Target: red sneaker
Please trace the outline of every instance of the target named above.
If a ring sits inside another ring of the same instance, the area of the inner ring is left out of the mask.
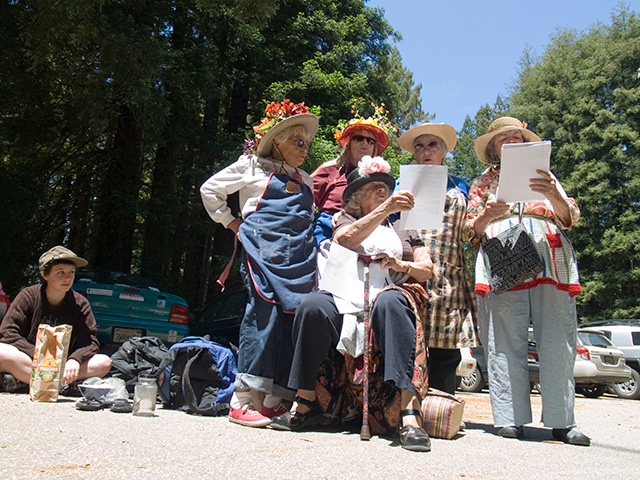
[[[244,426],[255,427],[267,427],[271,422],[270,418],[263,415],[254,408],[253,404],[249,403],[238,409],[230,408],[228,417],[230,422],[236,423]]]
[[[274,418],[272,417],[283,415],[290,410],[281,402],[280,402],[273,407],[267,407],[263,405],[260,413],[264,416],[270,418]]]

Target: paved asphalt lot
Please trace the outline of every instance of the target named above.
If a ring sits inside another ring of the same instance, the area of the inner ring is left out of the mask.
[[[467,426],[465,433],[450,441],[434,439],[430,453],[418,453],[402,450],[395,439],[374,437],[368,442],[361,442],[357,433],[341,431],[323,431],[296,433],[240,427],[223,418],[196,417],[180,412],[160,409],[152,419],[107,411],[87,412],[75,410],[75,399],[61,397],[55,404],[32,403],[26,395],[0,394],[0,410],[2,414],[2,433],[0,439],[0,478],[33,479],[327,479],[403,478],[528,479],[631,479],[640,477],[640,402],[607,396],[596,399],[576,398],[578,426],[593,439],[591,447],[575,447],[551,441],[550,431],[535,423],[525,428],[525,439],[521,441],[497,437],[493,432],[488,393],[459,394],[466,402],[464,419]],[[540,396],[533,394],[534,418],[540,417]]]

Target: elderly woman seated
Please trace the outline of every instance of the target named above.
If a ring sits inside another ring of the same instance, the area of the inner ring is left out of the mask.
[[[401,409],[399,421],[401,447],[411,450],[430,451],[430,439],[422,427],[421,414],[421,398],[427,391],[426,357],[421,325],[424,312],[416,306],[425,304],[426,292],[421,285],[432,276],[433,265],[422,242],[415,231],[396,231],[387,219],[390,214],[411,209],[415,205],[411,192],[402,191],[391,194],[395,183],[389,172],[389,164],[380,157],[373,158],[366,156],[349,176],[343,196],[345,211],[336,218],[333,243],[360,254],[360,263],[371,260],[369,290],[372,301],[371,326],[384,359],[384,381],[392,384],[399,392]],[[296,399],[290,411],[272,419],[271,428],[282,430],[297,430],[316,425],[323,420],[323,411],[316,399],[315,386],[320,366],[331,349],[335,349],[344,334],[343,324],[346,314],[354,314],[363,308],[341,297],[340,286],[331,293],[323,290],[307,295],[297,309],[294,321],[294,357],[290,374],[289,387],[297,390]],[[396,283],[412,280],[417,283],[397,285],[391,280],[400,277]],[[337,247],[332,245],[329,262]]]

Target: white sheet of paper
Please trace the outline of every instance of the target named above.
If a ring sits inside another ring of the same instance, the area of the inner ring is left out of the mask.
[[[404,230],[414,229],[419,230],[431,230],[440,228],[442,224],[445,198],[448,176],[448,167],[443,165],[401,165],[399,169],[400,175],[400,190],[407,190],[414,194],[415,200],[415,205],[413,209],[407,212],[401,212],[399,229]]]
[[[529,187],[529,180],[540,176],[535,170],[549,171],[550,167],[551,141],[508,144],[502,146],[499,182],[497,192],[497,199],[507,202],[524,202],[544,200],[544,194],[531,191]]]
[[[363,278],[358,278],[358,254],[332,241],[326,265],[319,283],[319,289],[327,291],[341,298],[357,304],[362,304],[364,296],[364,287]]]

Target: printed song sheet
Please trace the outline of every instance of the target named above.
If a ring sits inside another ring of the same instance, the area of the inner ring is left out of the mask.
[[[524,202],[544,200],[544,194],[531,191],[529,187],[529,180],[540,176],[535,170],[549,171],[550,167],[551,141],[546,141],[537,142],[506,144],[502,146],[500,173],[497,195],[497,199],[507,202]]]
[[[415,200],[415,206],[411,211],[401,212],[399,228],[405,230],[415,229],[420,230],[431,230],[440,228],[442,224],[448,172],[448,167],[441,165],[400,165],[400,190],[407,190],[413,193]]]
[[[358,254],[332,241],[326,265],[321,277],[319,285],[319,290],[325,290],[341,298],[352,302],[356,304],[362,304],[364,296],[363,277],[359,277],[358,260]]]

